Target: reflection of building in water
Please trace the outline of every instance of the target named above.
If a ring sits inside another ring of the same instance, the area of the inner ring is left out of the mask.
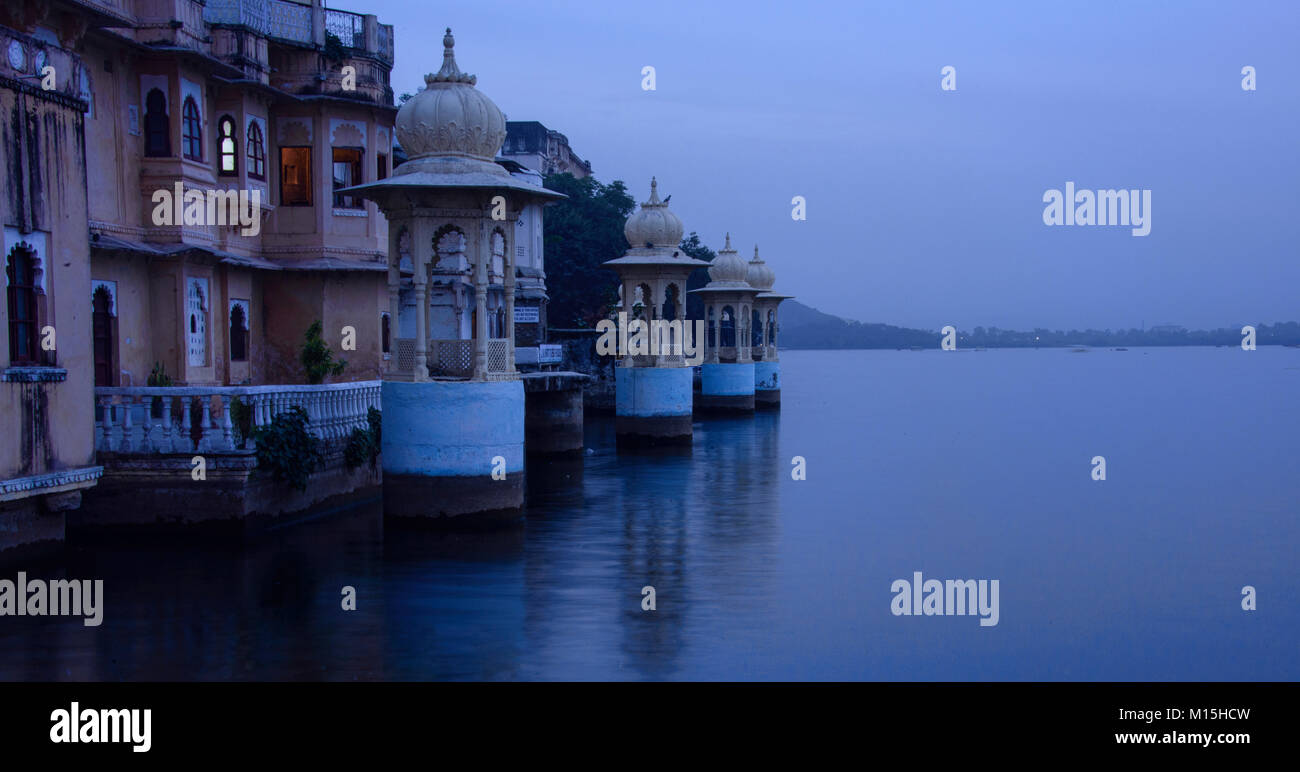
[[[760,258],[756,244],[753,258],[750,262],[747,274],[747,281],[758,293],[755,298],[752,316],[752,350],[755,363],[755,408],[780,408],[780,376],[777,344],[778,320],[778,307],[781,301],[794,297],[772,293],[776,273]]]
[[[616,429],[620,442],[652,445],[690,441],[692,433],[692,372],[683,355],[686,280],[692,271],[708,264],[684,253],[680,248],[683,229],[680,219],[659,199],[656,180],[652,178],[650,199],[627,219],[624,233],[630,247],[624,256],[603,263],[619,273],[621,302],[619,321],[626,321],[628,332],[618,331],[620,340],[634,340],[641,333],[649,343],[649,353],[617,352],[622,359],[616,370]],[[657,335],[661,322],[678,323],[676,327],[668,326],[666,336]],[[638,322],[639,330],[631,330],[633,322]],[[691,344],[698,347],[702,343],[695,339]]]
[[[689,291],[703,299],[706,326],[706,358],[701,370],[701,388],[698,406],[703,412],[753,412],[755,405],[755,369],[751,353],[752,336],[750,328],[756,291],[747,281],[749,267],[731,246],[729,233],[725,244],[709,266],[710,281],[705,287]]]

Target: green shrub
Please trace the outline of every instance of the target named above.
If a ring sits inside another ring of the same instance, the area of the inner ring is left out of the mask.
[[[169,387],[173,385],[172,377],[165,373],[165,366],[161,363],[156,361],[147,380],[147,386],[152,387]],[[163,418],[163,397],[154,396],[151,401],[151,416],[154,418]]]
[[[373,470],[381,450],[381,433],[382,413],[378,410],[370,408],[367,414],[368,429],[355,428],[350,435],[344,452],[345,462],[349,469],[353,469],[368,461]]]
[[[243,402],[236,396],[230,400],[230,414],[234,444],[238,448],[243,448],[247,439],[251,437],[252,408]]]
[[[288,483],[295,490],[304,491],[311,474],[319,467],[321,460],[318,440],[308,431],[309,416],[303,408],[295,406],[286,412],[276,415],[268,426],[258,428],[253,434],[257,447],[258,467],[271,473],[276,480]]]
[[[305,342],[300,355],[300,360],[304,368],[307,384],[321,384],[327,376],[341,374],[347,364],[346,360],[334,361],[332,351],[324,341],[322,335],[323,329],[322,324],[319,320],[312,323],[305,335]]]

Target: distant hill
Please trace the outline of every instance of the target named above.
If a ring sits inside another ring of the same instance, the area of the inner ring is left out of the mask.
[[[849,320],[823,312],[794,300],[781,303],[779,314],[780,328],[778,339],[779,347],[794,349],[855,349],[894,348],[918,346],[937,349],[939,343],[939,332],[908,328],[876,323],[866,323]]]
[[[958,347],[1012,348],[1079,346],[1172,346],[1197,345],[1239,346],[1243,339],[1240,326],[1208,330],[1187,330],[1171,324],[1142,330],[1051,330],[1039,328],[1026,332],[979,327],[958,331]],[[780,306],[780,332],[777,340],[782,349],[867,349],[919,347],[939,348],[940,332],[849,320],[823,312],[791,299]],[[1300,322],[1283,322],[1274,325],[1256,324],[1256,345],[1300,345]]]

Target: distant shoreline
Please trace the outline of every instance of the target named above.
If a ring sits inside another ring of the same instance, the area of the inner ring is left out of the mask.
[[[1023,350],[1046,349],[1071,349],[1080,348],[1092,351],[1123,351],[1150,348],[1240,348],[1223,344],[1198,343],[1169,343],[1114,345],[1068,344],[1026,345],[991,345],[959,346],[955,351],[970,351],[1000,349],[1019,349]],[[941,350],[940,344],[936,343],[928,346],[807,346],[781,345],[781,351],[918,351]],[[1274,343],[1258,343],[1257,347],[1271,346],[1300,349],[1300,344]]]

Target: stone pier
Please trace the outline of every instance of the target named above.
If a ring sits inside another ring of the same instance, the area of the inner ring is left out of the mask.
[[[580,453],[584,447],[584,415],[583,386],[591,377],[580,373],[564,372],[521,373],[525,395],[525,452],[530,455]]]
[[[780,403],[780,367],[778,361],[757,361],[755,365],[754,400],[756,409],[779,409]]]
[[[525,396],[523,382],[517,380],[471,381],[442,380],[409,382],[383,381],[383,481],[385,518],[409,521],[422,520],[438,525],[469,525],[489,521],[518,519],[522,514],[524,494]]]
[[[742,363],[705,363],[702,367],[701,388],[696,407],[703,413],[752,413],[755,408],[755,365],[752,361]]]
[[[645,367],[616,367],[616,434],[621,445],[642,446],[689,444],[692,440],[692,370],[688,367],[661,368]]]

